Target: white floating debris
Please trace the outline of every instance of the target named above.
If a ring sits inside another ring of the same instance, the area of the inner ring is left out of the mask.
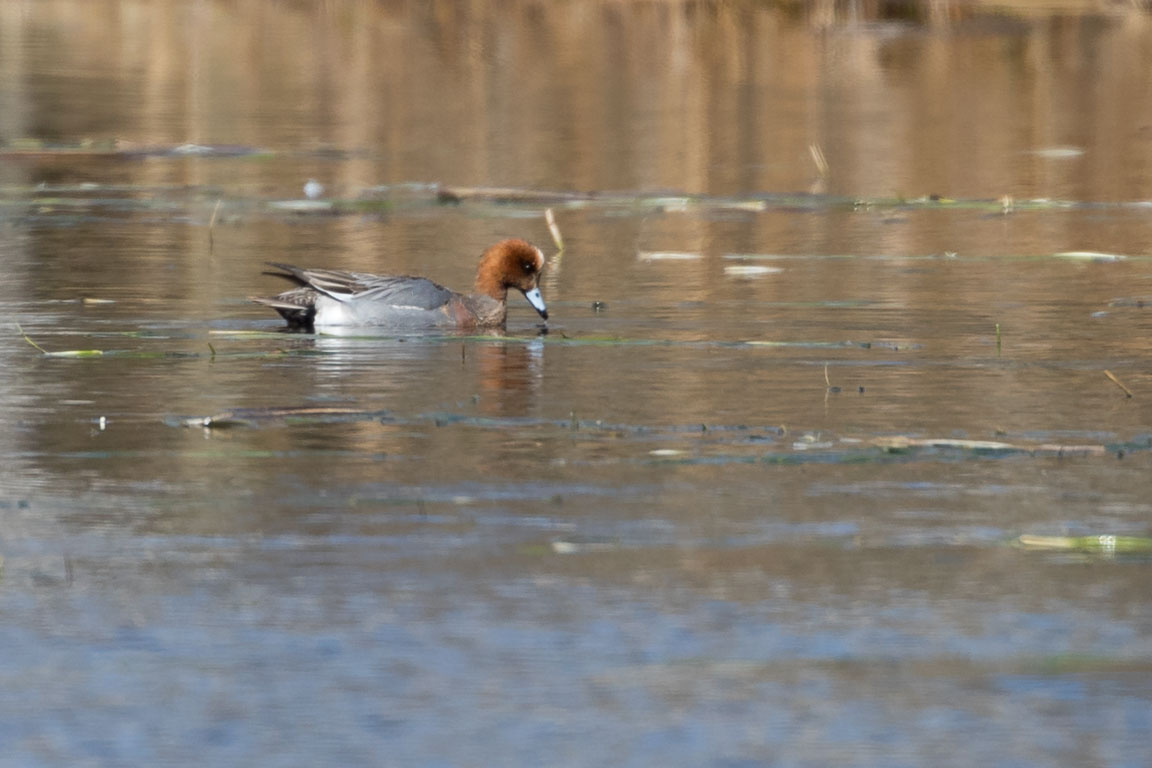
[[[685,211],[690,210],[694,203],[693,199],[686,197],[666,197],[662,198],[656,197],[647,201],[649,204],[660,207],[668,211]]]
[[[723,255],[724,260],[749,261],[761,261],[770,260],[774,261],[793,260],[814,260],[871,258],[855,254],[793,254],[771,253],[728,253]]]
[[[702,258],[702,254],[695,252],[653,251],[640,251],[637,258],[641,261],[683,261],[698,260]]]
[[[835,443],[826,441],[824,442],[813,442],[797,441],[792,444],[793,450],[798,451],[804,451],[816,449],[828,449],[834,447]]]
[[[172,153],[178,155],[204,155],[213,153],[213,148],[209,146],[200,145],[192,143],[187,143],[176,146],[172,149]]]
[[[1061,252],[1053,254],[1055,257],[1076,260],[1099,261],[1106,261],[1111,262],[1124,260],[1128,257],[1121,254],[1087,251],[1071,251],[1067,252]]]
[[[1084,149],[1071,146],[1053,146],[1034,150],[1033,154],[1044,158],[1055,159],[1063,159],[1079,157],[1084,154]]]
[[[1024,447],[998,441],[990,441],[944,438],[915,439],[904,436],[881,437],[873,440],[872,444],[889,451],[898,450],[907,450],[911,448],[949,448],[990,452],[1008,452],[1026,449]]]
[[[750,211],[763,211],[767,210],[767,201],[761,200],[736,200],[734,201],[725,201],[714,204],[716,208]]]
[[[681,455],[685,451],[674,449],[655,449],[649,451],[649,455],[659,457],[665,457]]]
[[[731,276],[740,277],[754,277],[783,272],[783,268],[758,265],[730,265],[724,267],[724,273]]]
[[[306,197],[311,200],[315,200],[321,197],[324,193],[325,189],[323,185],[315,179],[309,179],[304,185],[303,190]]]
[[[580,539],[558,539],[550,542],[551,549],[557,554],[574,554],[590,552],[605,552],[620,549],[620,543],[614,540],[600,537],[591,537]]]
[[[298,212],[321,212],[333,210],[333,206],[331,202],[322,200],[282,200],[269,203],[270,207],[277,209]]]

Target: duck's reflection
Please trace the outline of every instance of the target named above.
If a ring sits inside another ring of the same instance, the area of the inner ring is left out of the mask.
[[[476,358],[477,380],[480,396],[478,408],[483,415],[494,417],[520,417],[529,415],[534,408],[543,377],[544,361],[544,343],[541,335],[528,341],[478,344],[473,350]]]
[[[337,388],[346,396],[379,394],[416,411],[443,408],[449,404],[467,401],[477,414],[489,417],[521,417],[533,414],[543,379],[546,328],[529,337],[490,332],[482,336],[433,334],[368,336],[362,328],[320,335],[286,334],[287,350],[319,352],[311,366],[315,371],[315,395],[324,395]]]

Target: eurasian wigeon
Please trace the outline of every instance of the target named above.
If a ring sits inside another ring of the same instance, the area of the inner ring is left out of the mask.
[[[322,269],[304,269],[280,263],[269,263],[283,272],[266,273],[287,279],[299,286],[271,298],[251,297],[253,301],[272,307],[293,327],[309,329],[326,326],[375,326],[405,328],[486,328],[503,326],[506,318],[506,300],[509,287],[521,291],[542,318],[547,319],[548,313],[539,289],[539,278],[545,262],[542,252],[524,240],[508,239],[491,246],[482,254],[472,293],[456,293],[424,277],[390,276]]]

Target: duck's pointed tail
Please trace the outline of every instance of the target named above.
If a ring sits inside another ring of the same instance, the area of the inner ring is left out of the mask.
[[[305,288],[299,288],[279,295],[275,297],[265,297],[249,296],[249,300],[274,309],[283,317],[290,327],[312,329],[315,316],[315,292]]]

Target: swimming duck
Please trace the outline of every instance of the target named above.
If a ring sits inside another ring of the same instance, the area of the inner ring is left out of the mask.
[[[269,265],[281,271],[268,273],[294,282],[297,287],[273,297],[250,297],[253,301],[273,308],[294,328],[312,329],[327,326],[371,326],[405,328],[454,328],[461,329],[501,327],[505,324],[508,288],[518,289],[543,319],[548,319],[548,313],[539,288],[539,277],[546,261],[540,249],[523,240],[507,239],[490,246],[482,255],[472,293],[464,294],[452,291],[424,277],[379,275],[335,270],[302,268],[269,261]]]

